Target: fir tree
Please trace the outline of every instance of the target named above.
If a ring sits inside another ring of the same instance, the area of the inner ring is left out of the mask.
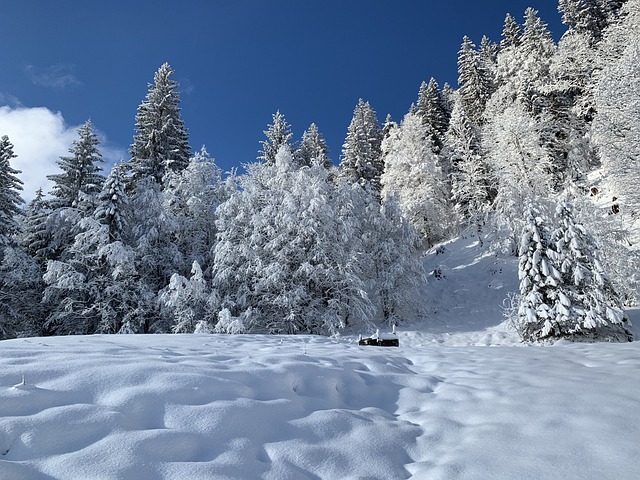
[[[269,125],[267,129],[263,132],[268,140],[261,141],[262,149],[257,160],[262,160],[268,165],[273,165],[275,162],[275,158],[280,148],[285,144],[289,149],[293,150],[292,139],[293,135],[291,131],[291,127],[286,121],[284,116],[278,111],[272,115],[273,123]]]
[[[22,181],[16,176],[21,172],[11,167],[10,163],[11,159],[18,157],[13,153],[13,146],[6,135],[0,138],[0,250],[3,247],[13,243],[13,237],[19,230],[19,223],[16,216],[20,213],[20,205],[24,202],[19,193],[22,189]],[[0,262],[3,256],[0,253]]]
[[[101,153],[98,148],[99,140],[93,129],[92,122],[89,120],[77,130],[80,139],[74,140],[69,152],[73,155],[66,157],[60,157],[58,164],[63,173],[50,175],[47,178],[55,183],[51,193],[55,198],[50,201],[52,208],[56,209],[70,207],[76,208],[85,213],[92,213],[95,203],[95,197],[101,191],[105,178],[101,173],[102,169],[99,164],[103,162]]]
[[[327,169],[332,168],[332,163],[328,156],[328,147],[324,138],[319,132],[315,123],[312,123],[308,129],[303,133],[302,140],[299,147],[295,152],[295,159],[300,166],[320,165]]]
[[[435,79],[431,78],[428,84],[423,81],[420,87],[417,104],[417,111],[421,118],[428,138],[434,153],[438,153],[442,147],[444,135],[448,127],[449,117],[442,94]]]
[[[177,91],[179,84],[171,78],[174,72],[166,62],[159,68],[154,77],[154,83],[149,85],[149,89],[145,99],[137,109],[134,140],[131,149],[131,160],[129,166],[131,173],[131,180],[133,187],[143,179],[149,177],[159,184],[163,183],[165,175],[171,172],[181,172],[188,164],[190,153],[188,134],[180,113],[180,97]]]
[[[351,180],[355,183],[365,187],[378,196],[381,188],[380,179],[384,169],[381,147],[383,133],[375,112],[368,103],[360,99],[356,105],[343,147],[340,165],[340,175]]]
[[[469,38],[465,36],[460,50],[458,55],[459,89],[460,100],[467,115],[475,125],[481,125],[483,122],[483,114],[487,103],[494,89],[494,82],[491,71],[488,65],[484,63],[474,44]]]
[[[520,26],[513,16],[507,13],[505,18],[504,25],[502,33],[502,39],[500,43],[500,50],[504,50],[510,48],[515,48],[519,46],[521,42],[522,31]]]

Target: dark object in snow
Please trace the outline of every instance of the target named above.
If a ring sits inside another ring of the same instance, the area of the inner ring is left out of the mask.
[[[360,337],[358,344],[360,345],[371,346],[394,347],[399,347],[399,340],[396,333],[395,325],[394,324],[392,334],[381,334],[377,329],[375,335],[365,338]]]

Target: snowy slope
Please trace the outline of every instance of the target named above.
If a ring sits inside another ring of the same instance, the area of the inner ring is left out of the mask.
[[[522,346],[501,324],[499,304],[513,284],[513,264],[483,254],[471,241],[451,243],[443,254],[427,257],[428,265],[440,265],[446,279],[430,279],[430,322],[400,326],[401,348],[359,347],[354,337],[177,335],[32,338],[0,342],[0,479],[353,479],[605,479],[636,479],[640,456],[640,341],[627,344],[571,344],[563,341],[553,346]]]

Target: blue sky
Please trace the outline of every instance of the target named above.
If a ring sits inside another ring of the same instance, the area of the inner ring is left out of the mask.
[[[478,44],[483,34],[498,42],[506,12],[521,20],[528,5],[537,9],[557,39],[564,30],[555,0],[499,0],[433,2],[429,0],[195,0],[174,1],[112,0],[108,2],[31,0],[3,1],[2,7],[4,45],[0,52],[0,134],[9,134],[18,155],[16,166],[24,171],[25,198],[30,199],[35,185],[54,168],[56,155],[65,154],[78,126],[90,117],[103,137],[103,152],[109,161],[125,158],[133,136],[135,109],[144,98],[155,71],[165,61],[170,63],[181,86],[183,115],[194,150],[203,145],[225,170],[254,160],[273,112],[281,110],[298,137],[314,121],[329,143],[331,159],[337,162],[354,106],[360,97],[370,102],[382,122],[388,112],[399,121],[415,99],[421,81],[434,77],[441,84],[457,85],[457,54],[464,34]]]

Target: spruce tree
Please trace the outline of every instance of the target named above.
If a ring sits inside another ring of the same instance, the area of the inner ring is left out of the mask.
[[[368,103],[360,99],[356,105],[343,147],[340,165],[340,175],[368,189],[375,195],[379,197],[381,187],[380,180],[384,167],[384,162],[382,158],[381,144],[383,135],[382,129],[377,118],[376,113]]]
[[[515,48],[519,46],[521,42],[521,38],[522,34],[521,28],[519,24],[511,14],[507,13],[505,18],[504,25],[502,33],[502,39],[500,43],[500,49],[504,50],[508,48]]]
[[[417,111],[421,118],[428,138],[434,153],[438,153],[442,149],[443,138],[448,126],[449,116],[445,106],[445,102],[435,79],[431,78],[428,84],[423,81],[420,87],[417,103]]]
[[[191,149],[189,145],[188,134],[180,113],[180,97],[177,90],[179,85],[172,77],[174,73],[168,63],[164,63],[154,75],[154,84],[149,84],[147,96],[137,109],[134,140],[130,150],[131,157],[130,166],[132,188],[143,179],[150,177],[159,184],[163,183],[165,175],[171,172],[181,172],[188,164]]]
[[[63,173],[49,175],[47,178],[55,183],[51,193],[55,198],[50,201],[52,208],[56,209],[60,208],[73,207],[85,213],[91,214],[95,205],[95,197],[101,191],[105,178],[101,173],[102,169],[100,165],[103,161],[102,156],[98,148],[99,142],[98,136],[94,133],[92,124],[90,119],[77,130],[79,139],[73,141],[72,146],[69,150],[71,156],[61,157],[57,163]]]
[[[328,147],[324,138],[319,132],[315,123],[312,123],[308,129],[303,133],[302,140],[299,147],[295,152],[295,159],[300,166],[320,165],[327,169],[332,168],[332,163],[328,156]]]
[[[20,213],[20,205],[24,202],[19,193],[22,189],[22,181],[16,176],[21,172],[11,167],[10,161],[18,156],[13,153],[13,146],[6,135],[0,138],[0,249],[14,243],[13,237],[19,230],[19,223],[16,216]],[[0,262],[3,256],[0,252]]]
[[[292,140],[293,135],[291,131],[291,127],[286,121],[284,116],[278,111],[272,115],[273,123],[269,125],[267,129],[263,132],[268,140],[261,141],[262,149],[259,153],[258,159],[269,165],[275,164],[275,158],[279,150],[283,145],[288,147],[291,151],[293,149]]]
[[[483,60],[472,41],[465,36],[460,50],[458,54],[459,90],[460,100],[467,115],[474,124],[482,126],[485,107],[494,89],[494,82],[490,68]]]

